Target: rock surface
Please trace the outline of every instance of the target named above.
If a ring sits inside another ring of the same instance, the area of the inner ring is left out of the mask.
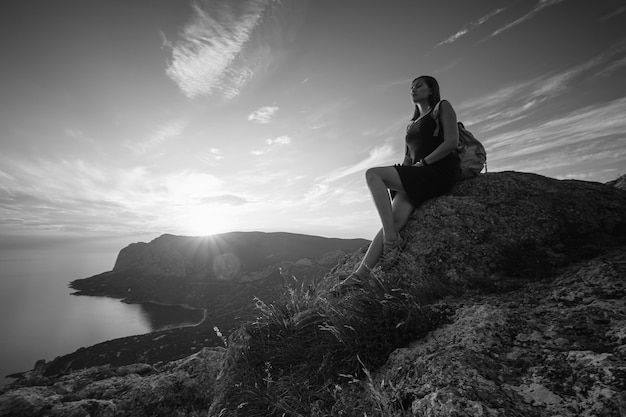
[[[144,364],[136,364],[119,367],[102,366],[90,368],[48,380],[26,378],[19,382],[20,387],[9,390],[0,396],[0,416],[25,417],[45,416],[56,417],[92,416],[96,417],[131,416],[135,417],[162,416],[196,416],[205,415],[214,393],[215,381],[223,355],[224,348],[206,348],[182,360],[171,362],[159,368]]]
[[[626,416],[626,266],[626,248],[622,247],[571,268],[550,281],[532,283],[522,289],[504,294],[470,297],[458,304],[454,321],[408,347],[399,349],[392,354],[385,366],[375,374],[374,386],[378,387],[388,409],[397,412],[403,409],[415,416],[604,416]]]
[[[609,182],[606,184],[623,190],[626,190],[626,174],[624,175],[623,175],[617,179]]]
[[[410,241],[397,266],[414,272],[405,279],[418,279],[436,283],[441,287],[429,297],[430,303],[444,305],[454,313],[450,320],[424,337],[394,351],[379,369],[368,370],[366,379],[328,386],[335,404],[322,410],[311,405],[308,415],[361,416],[365,413],[378,416],[562,416],[626,416],[626,192],[610,185],[577,181],[560,181],[531,174],[505,172],[485,174],[456,185],[450,194],[425,203],[412,216],[404,233]],[[246,366],[246,340],[231,340],[227,351],[207,349],[188,358],[157,367],[137,364],[135,368],[98,367],[57,376],[31,376],[2,391],[0,398],[0,415],[92,416],[151,415],[246,415],[246,405],[222,403],[225,391],[237,395],[237,379],[230,376],[232,366]],[[363,254],[362,250],[346,257],[319,287],[321,293],[354,268]],[[276,408],[265,415],[281,415]],[[229,356],[239,362],[222,359]]]

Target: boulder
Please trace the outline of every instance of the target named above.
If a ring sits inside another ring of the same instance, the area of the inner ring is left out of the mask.
[[[626,193],[609,185],[575,180],[558,180],[530,173],[501,172],[480,175],[474,179],[459,182],[449,194],[428,201],[415,210],[402,233],[409,241],[398,265],[413,266],[421,275],[431,277],[449,288],[480,288],[492,290],[550,276],[557,268],[626,243]],[[363,254],[358,253],[334,271],[339,275],[344,275],[355,268]]]

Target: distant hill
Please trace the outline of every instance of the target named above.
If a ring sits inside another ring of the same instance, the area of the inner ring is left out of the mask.
[[[285,276],[292,279],[307,281],[321,277],[340,261],[341,257],[369,244],[365,239],[339,239],[288,233],[234,232],[206,237],[190,237],[165,234],[148,243],[133,243],[120,251],[113,270],[88,278],[72,281],[70,287],[78,291],[74,295],[101,295],[122,298],[132,301],[153,301],[171,304],[184,304],[199,307],[213,307],[216,297],[249,288],[272,287]]]
[[[311,259],[321,258],[330,252],[350,253],[368,243],[365,239],[340,239],[288,233],[234,232],[204,237],[189,237],[166,234],[148,243],[134,243],[121,250],[112,272],[118,272],[130,269],[136,269],[147,275],[158,276],[165,276],[190,280],[220,280],[237,281],[253,279],[258,271],[282,262],[295,262],[304,258]]]
[[[206,309],[209,323],[218,323],[227,331],[242,317],[252,311],[255,297],[270,302],[283,291],[285,285],[316,283],[345,256],[367,245],[369,241],[362,239],[339,239],[288,233],[235,232],[206,237],[190,237],[165,234],[148,243],[133,243],[120,251],[113,270],[88,278],[72,281],[69,286],[76,290],[75,295],[94,295],[121,298],[128,302],[153,302],[191,306]]]

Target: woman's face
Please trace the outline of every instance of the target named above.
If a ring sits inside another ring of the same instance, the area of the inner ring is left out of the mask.
[[[422,101],[427,100],[431,93],[430,89],[424,80],[418,77],[413,83],[411,87],[411,97],[413,102],[416,103]]]

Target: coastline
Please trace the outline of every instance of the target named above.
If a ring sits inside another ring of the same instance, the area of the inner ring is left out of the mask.
[[[83,290],[77,290],[69,295],[76,296],[99,297],[104,297],[118,300],[123,303],[131,305],[136,304],[136,305],[149,304],[167,307],[179,307],[190,311],[201,310],[203,313],[203,318],[197,323],[191,325],[175,326],[178,327],[183,327],[198,326],[208,319],[208,309],[203,307],[194,306],[189,304],[181,303],[183,304],[161,302],[154,299],[146,299],[127,297],[121,297],[102,292],[101,293],[95,292],[90,292],[88,293]]]

